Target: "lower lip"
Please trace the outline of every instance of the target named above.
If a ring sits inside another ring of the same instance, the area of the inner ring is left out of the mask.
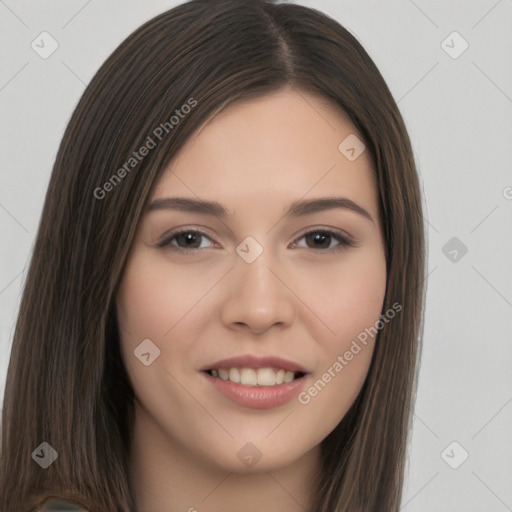
[[[299,393],[305,384],[306,376],[303,376],[288,383],[284,383],[272,386],[249,386],[229,381],[225,381],[219,378],[213,377],[206,372],[202,372],[208,381],[222,394],[240,406],[256,409],[268,409],[282,405],[288,402]]]

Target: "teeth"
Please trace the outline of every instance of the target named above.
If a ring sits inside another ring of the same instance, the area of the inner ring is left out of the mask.
[[[254,369],[248,368],[242,368],[240,371],[240,383],[244,385],[246,385],[253,386],[257,384],[258,376],[257,378],[257,373]],[[259,369],[258,372],[259,374]]]
[[[249,368],[221,368],[219,369],[211,370],[211,375],[226,381],[228,380],[232,382],[239,383],[249,386],[272,386],[293,381],[295,376],[294,372],[282,369],[266,368],[255,369]]]
[[[240,383],[241,381],[241,377],[240,372],[238,368],[231,368],[229,371],[229,380],[236,383]]]
[[[284,376],[284,382],[286,383],[290,382],[294,379],[294,375],[293,372],[287,371]]]
[[[260,385],[264,385],[271,386],[275,384],[276,378],[276,373],[273,369],[269,368],[262,368],[264,369],[259,369],[257,375],[257,384]]]

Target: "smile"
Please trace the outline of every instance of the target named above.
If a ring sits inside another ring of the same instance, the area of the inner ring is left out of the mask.
[[[304,376],[304,372],[295,372],[279,368],[266,367],[262,368],[253,368],[245,367],[241,368],[234,367],[230,368],[224,368],[205,370],[212,377],[248,386],[273,386],[291,382],[296,379]]]

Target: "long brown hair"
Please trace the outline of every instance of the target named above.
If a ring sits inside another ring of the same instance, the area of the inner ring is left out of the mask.
[[[315,9],[265,0],[192,0],[149,20],[128,37],[103,64],[80,99],[63,136],[49,184],[16,325],[4,397],[0,462],[0,510],[7,512],[30,512],[50,496],[74,499],[95,512],[135,511],[128,461],[133,411],[133,393],[121,356],[114,301],[127,256],[147,200],[162,170],[195,131],[216,113],[232,103],[269,94],[288,86],[321,96],[344,110],[362,137],[373,160],[387,260],[387,285],[383,312],[397,302],[404,309],[379,332],[368,376],[352,408],[322,444],[323,469],[311,512],[395,512],[399,510],[423,326],[425,256],[421,194],[409,137],[395,102],[380,72],[358,41],[336,21]],[[45,470],[34,462],[32,453],[45,441],[58,452],[58,459]],[[147,143],[149,136],[156,145],[140,160],[132,155]],[[161,138],[156,141],[155,128],[161,127]]]

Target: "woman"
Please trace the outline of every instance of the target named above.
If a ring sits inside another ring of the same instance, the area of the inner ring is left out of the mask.
[[[60,499],[92,511],[217,510],[399,511],[419,354],[424,294],[424,234],[418,178],[406,129],[395,102],[374,63],[351,34],[328,16],[307,7],[261,0],[191,0],[150,20],[128,37],[101,67],[82,97],[67,127],[52,173],[15,332],[4,401],[0,479],[0,510],[9,511],[57,510]]]

